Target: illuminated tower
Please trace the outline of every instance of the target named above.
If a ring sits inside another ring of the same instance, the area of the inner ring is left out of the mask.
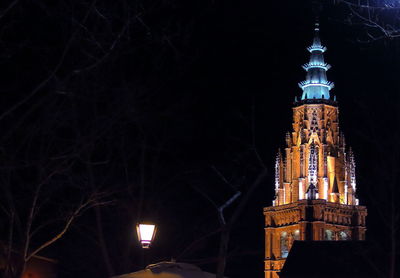
[[[330,67],[324,60],[323,53],[327,50],[321,43],[319,35],[319,27],[318,22],[315,26],[315,33],[312,45],[307,49],[310,53],[310,62],[302,66],[307,73],[305,81],[298,83],[303,92],[301,100],[294,103],[293,114],[292,132],[286,134],[286,147],[283,152],[279,151],[276,158],[275,171],[275,198],[272,206],[264,208],[265,222],[265,278],[275,278],[283,265],[294,240],[363,240],[365,236],[365,220],[367,213],[366,206],[360,206],[356,197],[355,161],[351,149],[347,149],[344,136],[339,130],[339,112],[336,100],[330,95],[330,91],[333,87],[333,83],[327,80],[326,72]]]

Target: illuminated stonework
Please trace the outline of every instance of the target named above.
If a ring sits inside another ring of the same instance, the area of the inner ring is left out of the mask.
[[[357,205],[358,201],[355,195],[356,190],[355,169],[354,157],[352,152],[347,152],[344,135],[339,132],[338,107],[334,101],[326,100],[305,100],[297,103],[293,110],[293,131],[287,138],[286,147],[283,153],[278,153],[275,169],[276,173],[275,182],[275,198],[273,205],[278,206],[306,199],[309,194],[310,185],[315,186],[315,199],[323,199],[332,202],[349,205]]]
[[[303,67],[307,70],[307,83],[316,80],[313,86],[301,86],[303,90],[302,100],[294,103],[293,112],[292,132],[286,135],[286,147],[283,152],[279,151],[276,157],[275,170],[275,196],[272,206],[264,208],[265,222],[265,278],[278,278],[277,274],[282,268],[294,240],[365,240],[365,220],[367,212],[365,205],[360,207],[356,194],[355,160],[351,149],[347,149],[344,136],[339,129],[339,111],[336,101],[331,99],[329,92],[331,86],[326,77],[326,70],[330,67],[324,62],[322,53],[327,49],[321,45],[319,37],[319,28],[317,24],[313,45],[308,49],[311,53],[311,61]]]

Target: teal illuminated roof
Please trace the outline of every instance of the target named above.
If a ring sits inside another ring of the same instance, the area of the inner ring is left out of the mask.
[[[319,35],[319,23],[315,23],[315,33],[312,45],[307,48],[310,53],[310,59],[309,63],[304,64],[302,68],[307,71],[306,80],[299,83],[299,87],[304,91],[301,98],[302,100],[313,99],[330,99],[330,95],[329,91],[333,88],[334,84],[327,80],[326,72],[330,68],[329,64],[325,63],[323,54],[327,49],[321,43]]]

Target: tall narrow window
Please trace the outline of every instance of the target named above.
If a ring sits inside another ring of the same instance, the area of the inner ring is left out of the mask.
[[[293,234],[294,240],[300,240],[300,231],[299,230],[295,230]]]
[[[281,251],[281,256],[282,258],[286,258],[287,257],[289,252],[288,243],[288,236],[287,232],[282,232],[281,235],[280,243]]]
[[[317,174],[318,168],[317,170],[318,158],[318,149],[313,141],[310,145],[309,154],[308,176],[308,178],[309,184],[313,184],[316,185],[317,181]]]

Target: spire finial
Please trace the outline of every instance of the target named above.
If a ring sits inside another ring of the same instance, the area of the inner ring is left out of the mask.
[[[319,19],[317,15],[315,22],[315,26],[314,30],[317,31],[319,31]]]
[[[318,17],[317,16],[314,28],[315,33],[314,36],[313,41],[311,46],[307,48],[311,54],[309,63],[302,66],[307,72],[306,80],[299,83],[300,88],[303,89],[302,100],[311,99],[330,99],[330,95],[329,91],[333,88],[334,84],[326,79],[326,71],[330,68],[329,64],[325,63],[323,55],[327,48],[322,45],[319,34],[320,28]]]

